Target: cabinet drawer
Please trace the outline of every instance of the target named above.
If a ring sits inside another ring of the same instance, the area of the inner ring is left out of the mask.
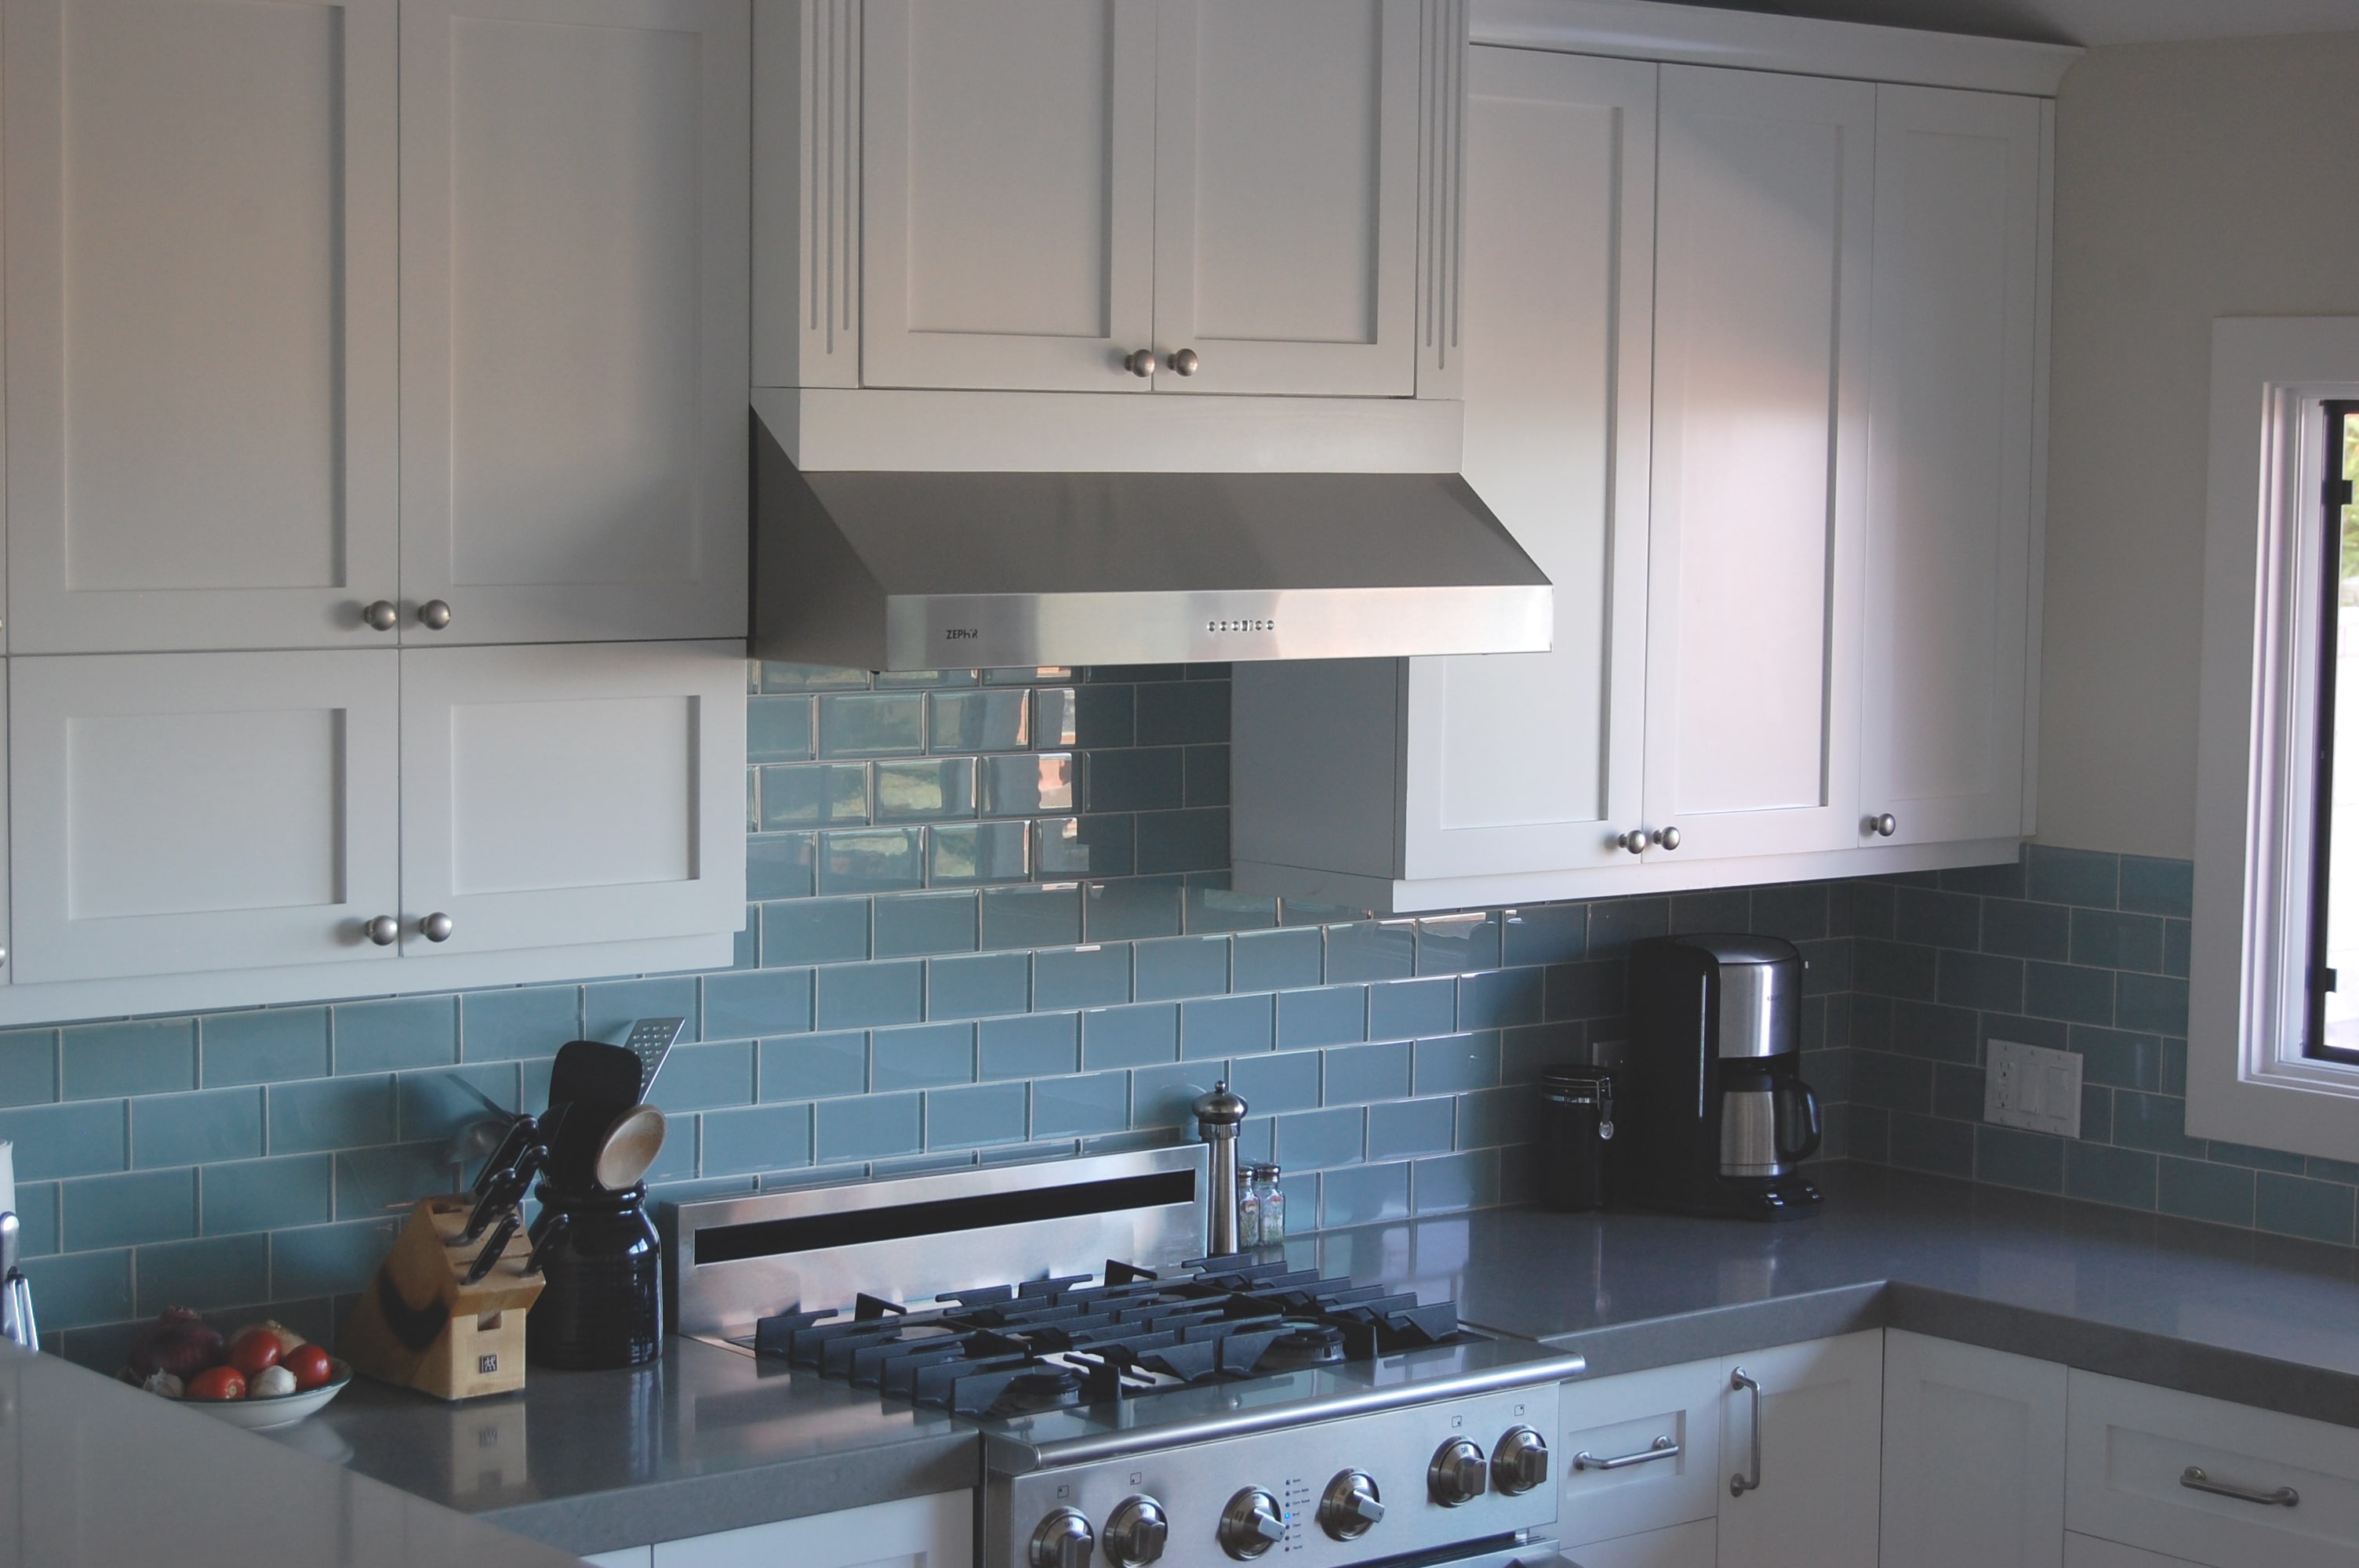
[[[1676,1526],[1581,1546],[1578,1552],[1579,1568],[1715,1568],[1717,1549],[1716,1520],[1708,1518]]]
[[[1717,1506],[1720,1377],[1717,1361],[1705,1361],[1569,1384],[1563,1389],[1559,1535],[1569,1545],[1598,1542],[1713,1516]]]
[[[2266,1563],[2278,1568],[2359,1564],[2359,1431],[2076,1371],[2069,1383],[2066,1523],[2074,1531],[2223,1568]],[[2197,1488],[2200,1478],[2265,1499],[2288,1487],[2288,1501],[2251,1500]]]

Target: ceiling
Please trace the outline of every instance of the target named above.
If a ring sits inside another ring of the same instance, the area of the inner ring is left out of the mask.
[[[1675,0],[1780,14],[2089,46],[2317,32],[2359,31],[2359,0]]]

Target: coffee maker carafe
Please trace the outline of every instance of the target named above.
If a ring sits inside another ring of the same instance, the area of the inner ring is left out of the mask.
[[[1792,944],[1773,938],[1728,935],[1690,935],[1634,943],[1630,958],[1631,1003],[1636,1030],[1621,1114],[1633,1168],[1629,1197],[1642,1206],[1691,1214],[1777,1219],[1815,1212],[1821,1195],[1797,1169],[1820,1144],[1819,1102],[1799,1074],[1803,959]]]

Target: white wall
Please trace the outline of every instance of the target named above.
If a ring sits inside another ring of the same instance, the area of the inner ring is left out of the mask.
[[[2191,857],[2210,324],[2215,315],[2359,314],[2359,33],[2292,38],[2113,48],[2092,51],[2068,74],[2059,103],[2051,441],[2039,794],[2039,839],[2049,844],[2163,856]]]

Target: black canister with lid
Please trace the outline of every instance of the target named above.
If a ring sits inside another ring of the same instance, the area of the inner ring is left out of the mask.
[[[646,1211],[643,1183],[621,1191],[561,1192],[543,1182],[538,1192],[543,1208],[532,1229],[535,1260],[548,1281],[527,1318],[527,1358],[537,1364],[569,1369],[607,1369],[640,1366],[656,1359],[662,1351],[661,1243],[656,1227]]]
[[[1613,1073],[1608,1069],[1586,1065],[1563,1065],[1548,1068],[1542,1076],[1539,1145],[1540,1196],[1544,1207],[1560,1212],[1582,1212],[1604,1207],[1611,1198],[1607,1157],[1614,1133]]]

